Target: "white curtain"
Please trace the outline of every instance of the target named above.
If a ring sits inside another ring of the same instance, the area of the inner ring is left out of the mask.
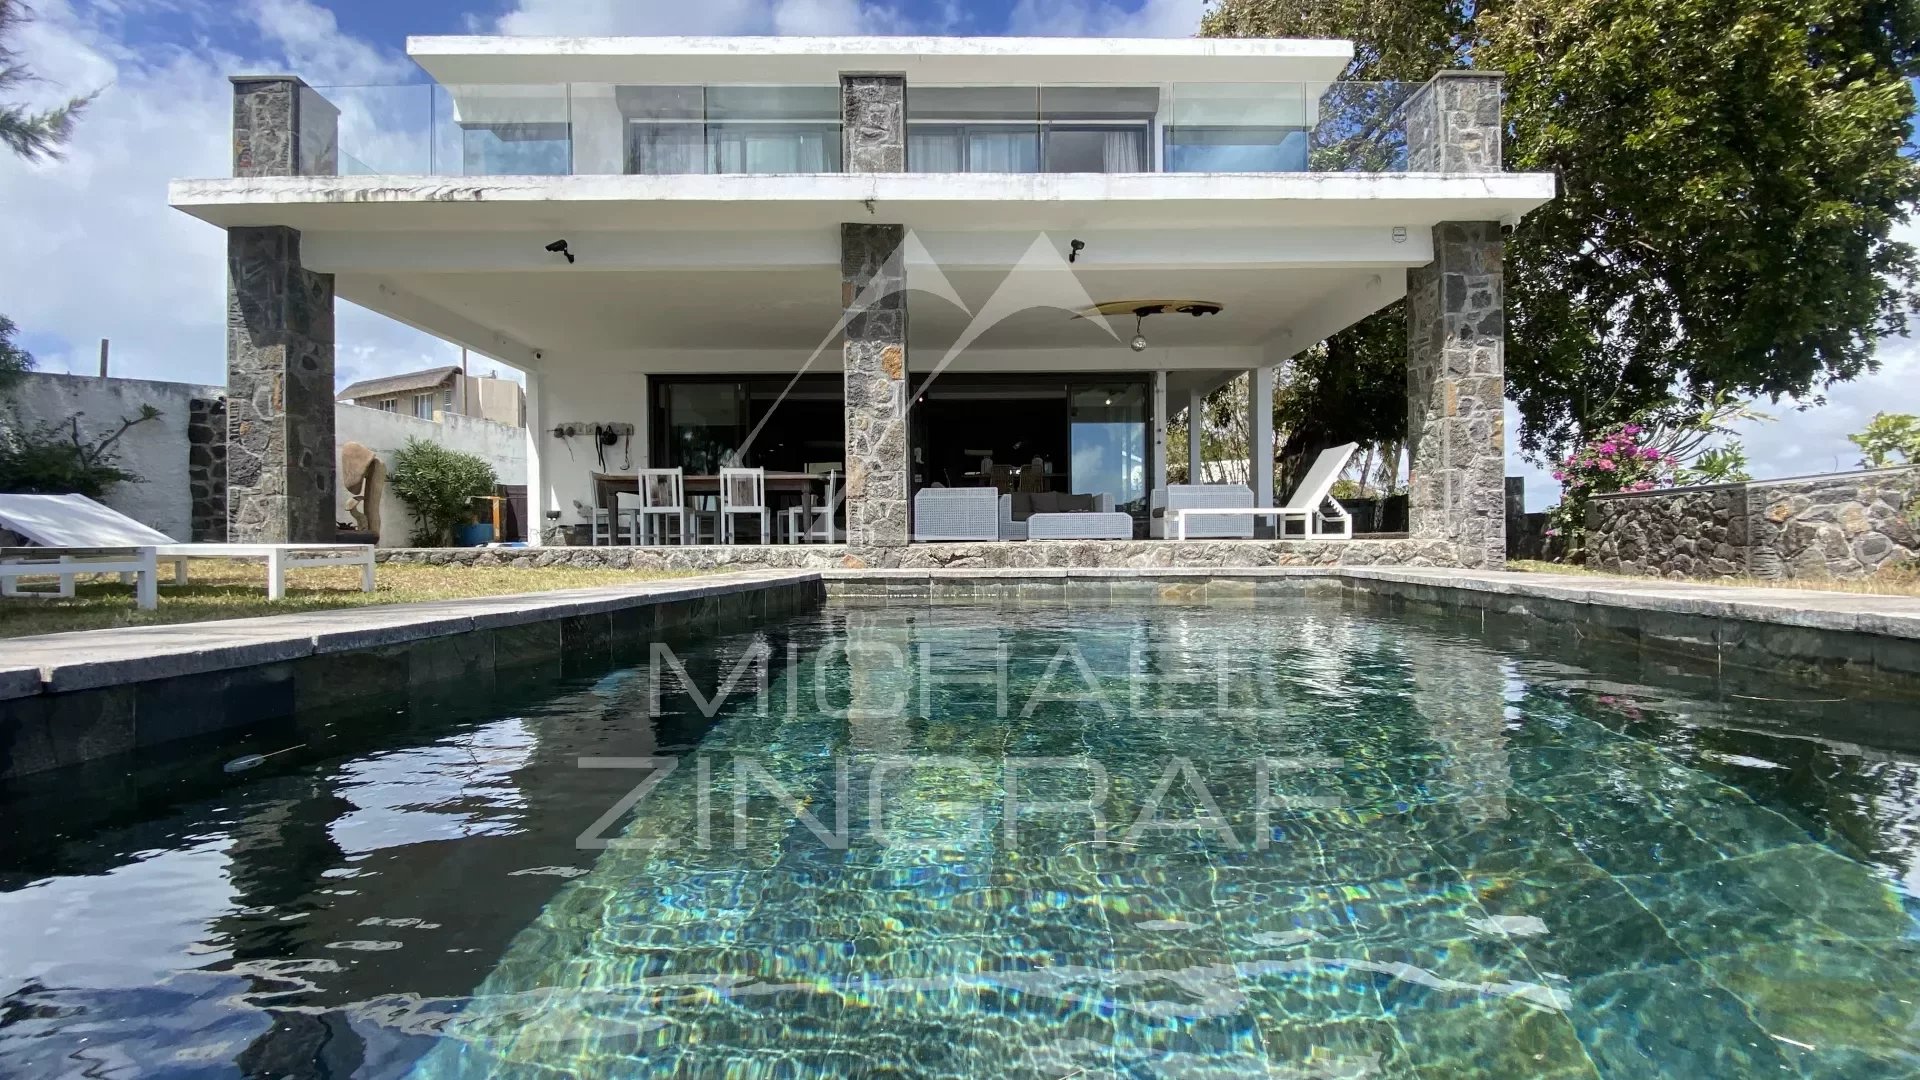
[[[671,175],[707,172],[704,131],[700,125],[678,124],[637,124],[632,127],[630,172],[639,175]]]
[[[1141,132],[1137,130],[1116,130],[1105,133],[1103,144],[1103,171],[1107,173],[1127,173],[1147,171],[1144,151],[1145,145]]]
[[[714,171],[720,173],[768,174],[779,173],[816,173],[828,171],[826,136],[817,131],[801,129],[789,131],[757,130],[730,132],[723,126],[714,129]]]
[[[968,151],[967,172],[1026,173],[1037,172],[1039,168],[1038,141],[1036,133],[1029,130],[1017,130],[1008,132],[974,131],[968,133]]]
[[[929,134],[912,134],[909,143],[908,165],[912,171],[920,173],[949,173],[963,171],[960,137],[954,132]]]

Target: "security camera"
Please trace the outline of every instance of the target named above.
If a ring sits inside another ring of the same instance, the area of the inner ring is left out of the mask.
[[[545,250],[550,253],[562,254],[570,265],[576,261],[575,255],[570,252],[567,239],[558,239],[546,245]]]

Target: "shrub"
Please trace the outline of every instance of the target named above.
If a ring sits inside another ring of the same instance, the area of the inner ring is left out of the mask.
[[[90,439],[82,433],[78,413],[60,421],[30,427],[11,417],[0,425],[0,492],[39,494],[79,494],[97,499],[117,483],[141,482],[141,477],[118,466],[119,440],[130,428],[163,415],[151,406],[144,406],[137,417],[121,419],[118,429]]]
[[[414,546],[439,546],[449,541],[453,527],[472,519],[474,498],[493,494],[498,481],[493,468],[477,456],[448,449],[438,443],[413,437],[395,454],[388,484],[393,492],[410,510],[416,522],[410,541]]]
[[[1556,537],[1563,549],[1576,554],[1581,548],[1587,506],[1592,496],[1625,491],[1647,491],[1673,482],[1674,457],[1651,443],[1651,433],[1639,424],[1628,424],[1610,429],[1582,445],[1566,457],[1551,474],[1562,484],[1562,501],[1549,511],[1548,537]]]

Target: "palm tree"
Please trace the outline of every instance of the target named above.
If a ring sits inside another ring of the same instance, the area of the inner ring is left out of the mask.
[[[65,105],[41,112],[30,111],[27,106],[0,101],[0,142],[17,155],[30,161],[59,157],[63,146],[71,136],[75,120],[94,97],[90,94],[70,99]],[[0,96],[37,79],[6,43],[10,35],[24,25],[31,12],[20,0],[0,0]]]

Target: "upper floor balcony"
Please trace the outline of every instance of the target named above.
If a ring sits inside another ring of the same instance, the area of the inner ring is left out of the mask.
[[[314,87],[339,111],[338,173],[461,176],[579,175],[813,174],[842,172],[842,94],[838,83],[685,85],[570,82],[541,84],[422,84]],[[1392,172],[1408,170],[1407,108],[1426,83],[1320,81],[1024,85],[908,84],[906,170],[915,173],[1207,173]]]

